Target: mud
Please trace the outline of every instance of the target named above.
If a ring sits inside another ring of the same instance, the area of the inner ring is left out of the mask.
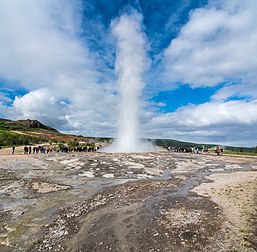
[[[105,153],[81,153],[29,155],[7,155],[0,152],[0,251],[123,251],[257,251],[257,236],[256,221],[257,203],[256,199],[257,185],[257,159],[253,157],[239,157],[160,152],[152,153],[111,154]]]

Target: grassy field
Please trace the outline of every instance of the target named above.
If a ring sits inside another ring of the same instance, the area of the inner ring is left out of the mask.
[[[39,136],[32,134],[34,133],[22,132],[17,132],[10,130],[0,129],[0,146],[2,147],[6,146],[6,147],[14,145],[16,146],[23,145],[31,144],[49,141],[49,138],[44,136]]]

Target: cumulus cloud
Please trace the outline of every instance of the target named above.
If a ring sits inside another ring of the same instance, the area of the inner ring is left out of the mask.
[[[47,88],[43,88],[32,91],[25,95],[21,97],[16,96],[13,105],[11,113],[14,113],[16,116],[24,118],[36,118],[41,121],[45,122],[51,126],[56,126],[56,125],[60,126],[65,120],[64,116],[68,111],[67,105],[62,101],[58,100],[55,95],[51,94],[51,91]]]
[[[70,4],[70,1],[39,1],[41,0],[34,1],[28,0],[22,1],[10,0],[10,1],[0,1],[0,12],[1,18],[0,31],[1,35],[0,60],[0,75],[6,79],[17,80],[28,89],[40,88],[45,85],[49,86],[52,85],[60,87],[61,78],[68,77],[75,77],[77,73],[82,73],[89,78],[88,82],[94,82],[97,76],[94,72],[94,63],[90,54],[86,47],[82,44],[78,37],[79,30],[78,26],[72,17],[73,12],[72,8],[76,9],[75,5]]]
[[[162,77],[167,89],[186,84],[192,88],[205,87],[218,87],[216,92],[211,98],[210,102],[198,105],[188,105],[179,109],[173,113],[159,115],[155,113],[153,118],[145,129],[150,134],[184,140],[199,141],[203,140],[211,142],[218,142],[226,144],[238,144],[252,146],[256,145],[256,141],[257,109],[257,60],[257,15],[256,11],[257,3],[251,0],[241,1],[214,1],[210,0],[207,6],[192,11],[189,17],[189,21],[182,27],[178,35],[163,52],[162,64],[163,68]]]
[[[217,102],[211,102],[198,105],[192,105],[183,107],[174,112],[153,117],[145,128],[145,132],[157,138],[161,136],[164,138],[167,137],[184,140],[197,141],[203,141],[203,139],[208,142],[228,144],[238,144],[252,146],[256,145],[257,137],[257,130],[256,126],[257,122],[257,100],[249,102],[237,100],[239,101]]]
[[[202,127],[213,126],[220,125],[218,126],[233,125],[237,124],[240,125],[250,125],[257,122],[257,113],[256,115],[257,107],[257,101],[250,102],[238,101],[230,101],[221,103],[215,102],[206,103],[199,105],[194,105],[183,107],[176,111],[175,113],[167,114],[160,116],[159,119],[165,126],[172,122],[172,124],[179,126],[196,127]]]
[[[252,93],[251,87],[256,84],[257,60],[256,62],[257,42],[257,12],[256,14],[257,3],[251,0],[241,1],[212,1],[204,8],[197,9],[191,13],[189,21],[181,30],[178,37],[174,39],[164,53],[164,63],[165,67],[164,76],[164,81],[173,82],[188,83],[192,88],[198,87],[215,86],[221,83],[227,83],[228,85],[237,84],[236,89],[227,87],[223,90],[219,90],[219,95],[212,97],[217,98],[236,95],[242,91],[241,85],[249,87],[247,92],[245,87],[243,93],[249,95],[256,97],[256,92]]]
[[[27,91],[27,95],[15,97],[12,107],[7,107],[2,104],[1,114],[10,118],[35,118],[63,130],[80,130],[90,134],[90,130],[94,131],[98,129],[94,122],[98,121],[100,125],[107,117],[111,125],[114,118],[111,111],[115,111],[115,89],[111,78],[103,83],[101,79],[101,72],[105,69],[98,70],[99,66],[97,55],[90,51],[85,41],[80,36],[82,26],[80,12],[81,8],[80,1],[60,0],[21,0],[0,1],[0,14],[1,18],[0,29],[0,78],[15,83],[17,89],[21,87]]]

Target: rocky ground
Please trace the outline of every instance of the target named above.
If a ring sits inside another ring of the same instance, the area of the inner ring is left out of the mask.
[[[150,153],[111,154],[107,153],[82,153],[23,155],[21,149],[17,149],[15,155],[10,155],[10,149],[0,150],[0,251],[112,251],[257,251],[257,157],[240,157],[160,152]]]

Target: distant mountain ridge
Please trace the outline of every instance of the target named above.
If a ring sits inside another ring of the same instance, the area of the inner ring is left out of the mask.
[[[59,133],[57,130],[49,126],[47,126],[43,124],[37,120],[30,120],[32,119],[23,120],[11,121],[13,120],[4,119],[0,118],[0,129],[13,130],[22,130],[27,131],[36,130],[40,129],[50,131],[57,133]]]
[[[186,142],[170,139],[155,139],[154,142],[157,146],[167,147],[168,146],[179,147],[177,148],[197,147],[202,148],[203,146],[206,148],[213,148],[217,146],[223,147],[224,149],[233,151],[244,152],[256,152],[257,150],[257,146],[255,147],[242,147],[232,146],[217,144],[198,143]]]

